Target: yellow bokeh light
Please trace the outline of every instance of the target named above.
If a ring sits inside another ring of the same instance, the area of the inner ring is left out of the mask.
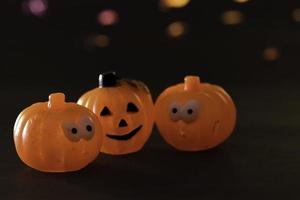
[[[100,34],[101,35],[97,35],[94,39],[94,45],[97,47],[103,48],[109,46],[110,42],[110,40],[108,36]]]
[[[296,9],[295,9],[292,14],[293,19],[297,22],[300,22],[300,8]]]
[[[263,58],[267,61],[273,61],[277,60],[280,56],[279,50],[277,48],[273,47],[268,47],[264,49],[263,54]]]
[[[172,37],[173,38],[177,38],[182,36],[186,31],[186,25],[182,22],[177,21],[179,22],[174,22],[172,23],[168,26],[166,31],[167,31],[168,36]]]
[[[222,22],[226,25],[233,25],[240,24],[243,20],[243,15],[240,11],[234,10],[228,10],[230,11],[226,11],[222,14],[221,18]]]
[[[249,1],[250,0],[233,0],[234,2],[239,3],[245,3]]]
[[[190,1],[191,0],[161,0],[160,2],[163,7],[174,8],[181,8],[187,5]]]

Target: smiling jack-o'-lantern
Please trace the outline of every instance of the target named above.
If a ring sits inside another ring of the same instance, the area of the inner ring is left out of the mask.
[[[236,118],[236,108],[231,98],[222,88],[218,86],[200,82],[200,78],[196,76],[187,76],[184,83],[169,87],[165,91],[161,93],[156,102],[155,107],[155,121],[162,137],[172,146],[179,150],[186,151],[197,151],[209,149],[218,145],[228,138],[234,129]]]
[[[154,107],[150,93],[147,87],[140,81],[119,79],[114,72],[110,72],[99,75],[99,87],[87,92],[78,100],[78,104],[82,105],[90,109],[99,116],[99,118],[103,126],[104,136],[103,144],[101,148],[101,152],[116,155],[126,154],[135,152],[141,149],[148,139],[151,133],[154,120],[153,111],[154,111]]]
[[[15,123],[14,130],[14,139],[16,150],[21,160],[29,166],[35,169],[46,172],[66,172],[80,170],[94,160],[99,153],[99,149],[101,145],[102,137],[102,130],[101,125],[96,116],[88,109],[75,103],[66,103],[64,93],[54,93],[49,96],[49,102],[36,103],[22,111],[19,115]]]

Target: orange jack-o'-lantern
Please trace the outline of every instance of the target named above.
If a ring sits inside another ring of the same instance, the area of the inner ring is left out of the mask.
[[[96,114],[98,115],[104,130],[104,137],[103,144],[101,148],[101,152],[116,155],[126,154],[135,152],[141,149],[148,139],[150,135],[154,121],[153,116],[154,107],[150,92],[144,84],[138,81],[132,80],[127,80],[119,79],[114,72],[101,74],[98,79],[100,83],[99,87],[87,92],[78,100],[78,104],[82,105],[92,110]]]
[[[29,166],[35,169],[46,172],[66,172],[80,170],[94,160],[98,156],[102,138],[102,129],[96,115],[86,108],[75,103],[66,103],[64,94],[60,93],[54,93],[49,96],[49,101],[34,104],[21,112],[16,120],[14,128],[14,139],[16,150],[21,160]]]
[[[232,132],[234,128],[236,119],[236,108],[231,98],[222,88],[218,86],[200,82],[200,78],[196,76],[187,76],[184,83],[169,87],[165,91],[161,93],[156,102],[155,107],[155,121],[162,137],[172,146],[179,150],[186,151],[196,151],[205,150],[216,146],[226,140]]]

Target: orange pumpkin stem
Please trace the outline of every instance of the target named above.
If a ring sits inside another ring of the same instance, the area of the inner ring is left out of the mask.
[[[48,108],[51,109],[59,110],[64,108],[65,106],[65,95],[62,93],[54,93],[49,95]]]
[[[197,76],[186,76],[184,80],[185,84],[184,82],[184,90],[188,90],[190,91],[197,90],[199,88],[200,82],[200,78]]]

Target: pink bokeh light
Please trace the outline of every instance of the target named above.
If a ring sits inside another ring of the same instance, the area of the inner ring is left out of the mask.
[[[25,0],[23,3],[22,8],[23,6],[23,11],[27,14],[35,15],[36,16],[40,16],[38,17],[45,15],[48,8],[48,4],[46,0]]]
[[[119,18],[118,13],[116,11],[109,9],[108,9],[101,11],[98,15],[98,23],[105,26],[113,25],[113,24],[117,23],[117,22]]]

